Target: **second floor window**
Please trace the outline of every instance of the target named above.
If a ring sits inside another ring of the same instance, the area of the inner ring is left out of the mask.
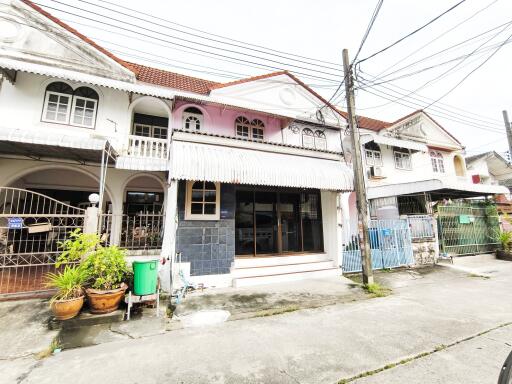
[[[256,119],[252,121],[251,125],[251,129],[252,139],[255,140],[263,141],[264,135],[264,124],[261,120],[257,119]]]
[[[398,169],[412,170],[411,156],[409,151],[404,149],[395,149],[394,152],[394,157],[395,167]]]
[[[319,130],[316,130],[315,133],[315,140],[314,138],[315,144],[315,148],[317,149],[326,150],[327,148],[327,144],[326,137],[324,132]]]
[[[251,122],[246,118],[240,115],[235,121],[235,136],[246,139],[251,139],[257,141],[263,141],[264,137],[264,130],[265,126],[263,122],[259,119],[255,119]]]
[[[372,141],[370,142],[365,144],[364,149],[365,150],[365,154],[366,164],[369,166],[381,166],[383,165],[381,152],[379,145]]]
[[[91,128],[95,126],[96,115],[99,97],[97,92],[88,87],[80,87],[74,90],[67,84],[63,82],[53,82],[47,86],[42,117],[42,121],[73,125],[82,127]]]
[[[430,151],[430,155],[432,166],[433,171],[437,173],[443,173],[445,172],[444,163],[443,157],[441,153],[437,151]]]
[[[184,110],[183,115],[183,129],[191,131],[200,131],[203,124],[203,116],[202,111],[195,107],[189,107]]]
[[[312,129],[308,128],[303,128],[302,131],[302,143],[303,147],[307,148],[323,150],[327,150],[327,143],[326,136],[324,132],[320,130],[313,131]]]
[[[163,117],[134,113],[134,120],[132,134],[136,136],[140,136],[161,139],[167,139],[168,123],[168,119]]]

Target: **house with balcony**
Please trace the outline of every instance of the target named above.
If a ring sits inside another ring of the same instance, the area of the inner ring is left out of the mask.
[[[104,241],[128,249],[131,257],[159,257],[162,263],[160,275],[165,290],[171,288],[171,270],[175,279],[179,270],[192,281],[207,286],[239,286],[339,274],[341,251],[341,194],[352,190],[352,172],[345,162],[342,139],[347,120],[335,108],[296,77],[284,71],[226,83],[219,83],[183,75],[122,60],[28,0],[0,1],[2,16],[0,34],[0,228],[1,294],[41,289],[43,273],[53,268],[58,244],[71,229],[84,227],[84,209],[91,205],[90,194],[98,193],[98,230]],[[29,223],[45,223],[36,234]],[[19,228],[12,226],[17,216],[25,218]]]
[[[484,234],[476,240],[471,237],[477,227],[479,233],[495,224],[494,213],[490,219],[483,213],[488,208],[470,207],[476,203],[474,199],[483,199],[508,192],[506,188],[495,183],[489,184],[476,183],[471,169],[466,163],[464,148],[461,142],[435,120],[426,111],[418,110],[391,123],[381,122],[366,122],[364,118],[359,121],[368,200],[371,219],[385,220],[402,218],[408,220],[412,238],[416,263],[430,263],[438,257],[439,251],[453,254],[474,253],[491,249],[484,245],[494,243],[490,234]],[[344,194],[345,212],[349,211],[347,227],[353,234],[346,234],[345,239],[350,239],[357,231],[355,197],[354,193]],[[459,243],[464,243],[468,246],[459,247]],[[346,149],[351,150],[347,141]]]

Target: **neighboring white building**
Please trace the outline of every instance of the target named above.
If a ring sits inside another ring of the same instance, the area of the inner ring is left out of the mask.
[[[506,160],[505,156],[494,151],[484,153],[468,157],[466,157],[466,162],[469,174],[474,184],[501,185],[510,189],[512,186],[512,164]]]

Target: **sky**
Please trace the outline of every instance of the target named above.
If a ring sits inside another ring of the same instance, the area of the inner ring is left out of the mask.
[[[133,10],[119,8],[114,1],[84,0],[37,0],[39,4],[121,58],[193,76],[225,82],[287,68],[329,100],[342,80],[342,49],[347,48],[351,57],[355,56],[378,0],[280,0],[238,1],[232,0],[198,1],[125,0],[120,4]],[[363,61],[355,68],[360,89],[356,91],[356,114],[391,122],[442,98],[425,110],[464,144],[468,156],[490,150],[505,151],[508,147],[501,110],[507,109],[512,117],[512,99],[508,91],[511,85],[512,44],[502,44],[512,38],[512,0],[466,0],[430,25],[387,50]],[[395,42],[455,5],[462,0],[384,0],[373,26],[357,59],[364,59]],[[221,36],[237,40],[236,46],[215,42],[206,38],[227,42]],[[341,95],[333,100],[344,108],[345,99]],[[370,84],[375,76],[383,77]],[[96,5],[111,8],[114,12]],[[194,28],[207,33],[184,28]]]

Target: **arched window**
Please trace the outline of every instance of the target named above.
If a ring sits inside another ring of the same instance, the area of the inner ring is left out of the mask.
[[[381,151],[379,145],[377,144],[373,141],[369,142],[364,145],[365,151],[366,164],[369,166],[381,166],[383,165]]]
[[[248,138],[250,137],[250,133],[251,125],[248,119],[242,116],[239,116],[235,121],[235,132],[237,137]]]
[[[72,100],[73,90],[69,85],[63,82],[53,82],[47,86],[45,95],[44,106],[42,117],[42,120],[47,122],[68,123]]]
[[[314,134],[312,130],[308,128],[304,128],[302,131],[302,143],[304,147],[309,148],[313,148],[315,147]]]
[[[407,149],[395,147],[394,150],[394,155],[395,167],[398,169],[408,170],[412,170],[411,154],[409,149]]]
[[[206,181],[189,181],[187,184],[187,194],[186,215],[185,220],[218,220],[220,217],[220,202],[219,183],[217,183]]]
[[[466,171],[465,168],[464,163],[461,156],[459,155],[455,155],[453,159],[456,176],[460,176],[462,177],[466,175]]]
[[[195,107],[189,107],[184,110],[183,115],[183,126],[185,130],[198,131],[200,130],[203,123],[203,116],[202,111]]]
[[[327,149],[327,145],[325,133],[324,132],[320,130],[316,130],[314,134],[314,138],[315,146],[316,149],[326,150]]]
[[[252,139],[256,140],[263,141],[264,137],[264,124],[261,120],[257,119],[254,119],[251,123],[251,129]]]
[[[94,90],[88,87],[78,87],[75,91],[67,84],[63,82],[53,82],[46,89],[42,121],[55,122],[65,124],[70,124],[78,126],[90,128],[94,128],[99,97],[98,93]]]
[[[71,124],[84,127],[94,127],[97,108],[99,97],[98,93],[92,89],[87,87],[78,87],[73,94],[73,103]]]
[[[430,155],[432,166],[434,172],[443,173],[445,172],[444,163],[443,157],[441,153],[437,151],[430,151]]]

